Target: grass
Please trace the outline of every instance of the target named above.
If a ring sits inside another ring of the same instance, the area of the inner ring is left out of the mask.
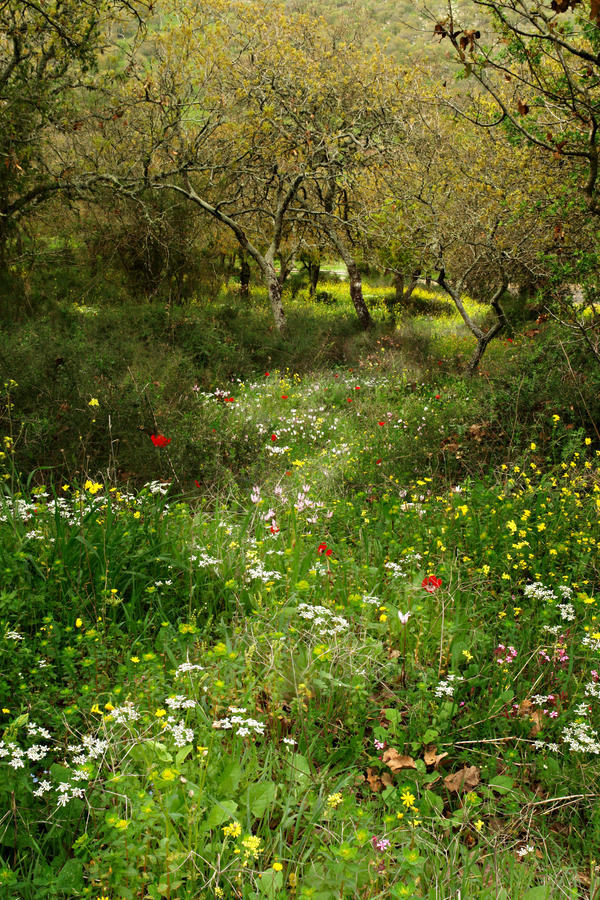
[[[296,347],[319,335],[322,355],[313,369],[305,350],[295,370],[263,347],[259,365],[234,377],[178,381],[189,360],[187,345],[151,340],[158,367],[171,365],[149,392],[157,427],[171,442],[156,449],[145,432],[136,433],[147,485],[127,488],[115,479],[123,449],[116,447],[108,478],[89,470],[65,482],[49,470],[18,478],[14,470],[35,422],[42,435],[51,405],[25,412],[23,380],[32,371],[10,372],[3,399],[5,489],[0,510],[0,732],[0,884],[6,897],[170,898],[451,898],[590,898],[598,896],[600,709],[598,597],[599,465],[595,433],[584,428],[585,411],[542,385],[549,371],[514,380],[514,374],[552,349],[519,337],[492,347],[483,377],[466,383],[452,368],[463,347],[455,318],[411,319],[393,333],[381,325],[367,341],[348,325],[337,305],[307,304],[300,298],[290,309],[293,348],[303,309],[310,324]],[[105,442],[130,401],[113,393],[124,370],[118,362],[92,386],[78,348],[87,332],[117,313],[80,313],[65,345],[82,364],[78,420]],[[130,376],[138,387],[153,380],[148,356],[132,338]],[[189,329],[219,319],[214,312],[186,311]],[[232,324],[229,367],[238,359],[244,330]],[[412,355],[404,348],[420,333],[429,346]],[[331,342],[352,359],[328,357]]]

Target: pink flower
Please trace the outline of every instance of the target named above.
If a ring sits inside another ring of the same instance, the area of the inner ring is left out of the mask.
[[[385,838],[378,838],[377,836],[373,836],[371,840],[372,845],[374,849],[381,852],[387,850],[391,845],[390,839]]]

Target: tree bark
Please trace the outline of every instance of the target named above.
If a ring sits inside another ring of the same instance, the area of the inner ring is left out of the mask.
[[[364,331],[374,326],[374,323],[364,299],[362,288],[362,280],[357,264],[354,261],[346,263],[349,277],[350,289],[350,295],[357,314],[360,326]]]
[[[443,268],[438,277],[438,284],[449,294],[467,326],[478,342],[475,352],[466,367],[465,372],[468,376],[473,376],[477,372],[479,364],[490,342],[507,324],[506,316],[500,302],[500,298],[506,290],[508,282],[506,276],[502,273],[501,283],[492,298],[490,303],[497,315],[497,321],[486,333],[471,319],[462,302],[461,296],[464,278],[460,279],[456,287],[449,285],[446,280]]]
[[[329,235],[330,239],[340,255],[347,269],[349,278],[350,292],[350,296],[356,312],[360,326],[364,331],[374,326],[374,323],[364,299],[362,288],[362,279],[356,262],[352,254],[344,242],[334,230],[330,230]]]
[[[395,273],[393,281],[395,290],[395,302],[397,305],[401,304],[404,296],[404,275],[398,272]]]
[[[275,325],[278,330],[281,334],[285,334],[286,328],[286,320],[282,302],[282,287],[274,266],[270,266],[268,272],[265,272],[265,280],[267,281],[270,305]]]

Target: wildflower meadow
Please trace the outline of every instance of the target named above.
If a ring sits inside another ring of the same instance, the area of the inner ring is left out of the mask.
[[[18,372],[4,387],[3,492],[0,498],[0,895],[9,898],[81,897],[102,900],[233,898],[503,898],[598,897],[600,733],[599,453],[595,434],[573,424],[550,396],[507,453],[495,448],[491,425],[463,424],[481,387],[433,364],[427,372],[403,364],[401,351],[373,339],[350,365],[331,363],[297,372],[280,364],[212,383],[178,385],[186,402],[137,438],[156,477],[141,485],[115,480],[110,471],[68,480],[40,468],[27,477],[18,471],[20,421]],[[182,470],[177,454],[191,420],[202,424],[197,470]],[[82,415],[105,423],[111,394],[102,385],[81,399]],[[489,366],[510,367],[520,339],[500,345]],[[454,321],[439,342],[460,344],[460,326]],[[203,460],[219,457],[219,478],[209,479]]]

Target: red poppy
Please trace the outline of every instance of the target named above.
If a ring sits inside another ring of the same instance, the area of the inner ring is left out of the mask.
[[[159,433],[160,434],[153,434],[150,436],[154,446],[159,447],[163,447],[167,445],[171,442],[171,438],[167,438],[163,435]]]
[[[235,398],[233,397],[228,397],[230,398],[225,398],[224,402],[234,402],[235,400]]]
[[[269,377],[270,373],[268,371],[264,373],[265,375],[265,377]]]
[[[347,398],[347,402],[349,403],[353,402],[352,399],[353,398]]]
[[[381,459],[377,459],[376,461],[376,465],[380,465],[382,461]]]
[[[277,436],[274,432],[271,436],[271,438],[272,442],[278,441],[277,440]]]
[[[355,390],[357,391],[360,390],[360,386],[355,386]]]
[[[441,586],[442,582],[441,578],[437,578],[436,576],[431,575],[424,578],[422,582],[422,586],[428,593],[433,593]]]
[[[441,399],[441,395],[437,394],[436,396],[435,394],[435,399]]]
[[[318,546],[317,551],[320,556],[324,553],[327,556],[331,556],[332,552],[332,549],[327,547],[327,543],[323,542]]]
[[[279,528],[272,525],[270,528],[270,530],[271,534],[275,534],[279,533],[280,529]]]
[[[378,424],[380,426],[384,426],[386,424],[385,421],[379,421]]]
[[[288,395],[281,395],[281,399],[284,400],[288,399]]]
[[[195,480],[195,484],[198,489],[202,488],[200,483],[196,478]]]

